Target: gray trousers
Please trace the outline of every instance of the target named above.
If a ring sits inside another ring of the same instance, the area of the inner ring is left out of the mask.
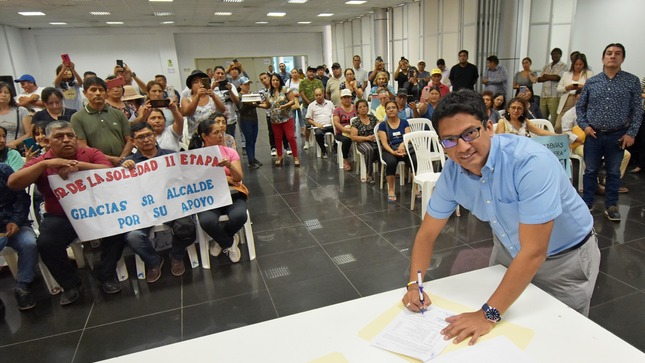
[[[591,299],[599,271],[600,253],[595,233],[594,232],[587,242],[582,246],[570,252],[547,258],[534,277],[532,283],[570,307],[588,317]],[[494,234],[494,244],[489,263],[490,266],[500,264],[508,267],[513,258]]]

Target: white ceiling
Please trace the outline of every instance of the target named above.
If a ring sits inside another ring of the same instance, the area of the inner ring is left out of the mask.
[[[420,0],[367,0],[363,5],[345,5],[346,0],[310,0],[303,4],[292,4],[284,0],[245,0],[240,3],[226,3],[222,0],[175,0],[171,2],[151,2],[147,0],[0,0],[0,24],[21,28],[84,27],[113,27],[192,26],[244,26],[261,27],[266,25],[255,24],[259,21],[267,21],[269,26],[295,26],[300,21],[311,21],[311,25],[319,26],[356,18],[371,12],[375,8],[384,8],[396,6],[402,3]],[[21,16],[18,11],[42,11],[46,16]],[[286,16],[278,18],[266,16],[268,12],[285,12]],[[112,14],[108,16],[98,16],[90,15],[90,11],[106,11]],[[172,16],[153,16],[154,12],[174,12]],[[105,21],[122,21],[125,25],[107,25]],[[216,16],[213,12],[231,12],[232,16]],[[318,17],[318,13],[334,13],[333,17]],[[50,25],[49,22],[66,22],[68,25]],[[175,21],[170,25],[161,25],[165,21]]]

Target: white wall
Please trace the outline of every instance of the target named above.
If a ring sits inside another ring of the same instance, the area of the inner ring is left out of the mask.
[[[645,3],[641,0],[614,0],[610,2],[602,0],[585,0],[577,2],[575,21],[573,26],[571,46],[573,50],[578,50],[587,55],[587,59],[596,74],[602,70],[601,56],[605,46],[611,43],[622,43],[626,49],[626,57],[622,69],[636,75],[641,79],[645,74],[645,48],[643,44],[642,16],[645,12]]]
[[[166,74],[169,83],[178,88],[183,87],[185,79],[195,66],[194,58],[253,57],[288,55],[307,55],[310,64],[322,64],[322,27],[295,27],[286,32],[279,28],[265,28],[259,33],[256,29],[234,28],[119,28],[47,29],[25,30],[3,26],[0,30],[0,47],[10,50],[10,55],[0,54],[0,72],[18,77],[24,73],[31,73],[42,87],[51,85],[55,77],[55,69],[61,62],[60,54],[69,53],[80,74],[87,70],[94,70],[101,78],[111,74],[117,59],[122,59],[145,81],[153,79],[155,74]]]

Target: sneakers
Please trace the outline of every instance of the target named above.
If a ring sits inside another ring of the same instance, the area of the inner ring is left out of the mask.
[[[32,309],[36,304],[35,298],[29,290],[25,288],[21,288],[17,287],[15,290],[15,296],[17,301],[18,309],[22,311]]]
[[[161,258],[160,257],[160,262],[158,266],[154,267],[148,269],[146,273],[146,279],[147,283],[153,283],[157,281],[160,278],[161,274],[161,269],[163,265],[165,259]]]
[[[308,141],[306,141],[303,147],[304,150],[308,150],[310,147],[310,145]]]
[[[115,280],[111,280],[107,281],[102,282],[102,288],[105,293],[110,294],[114,294],[120,292],[122,288],[120,282],[119,282]]]
[[[179,276],[183,275],[185,271],[185,267],[183,259],[176,259],[171,257],[171,273],[175,276]]]
[[[210,251],[210,255],[214,256],[215,257],[219,256],[221,254],[222,250],[221,246],[215,241],[212,241],[211,244]]]
[[[271,154],[269,155],[273,156],[277,156],[277,152],[276,148],[272,148],[271,150]]]
[[[239,238],[237,234],[234,237],[233,245],[223,251],[226,255],[227,254],[232,263],[236,263],[240,261],[241,257],[241,252],[238,246],[239,242]]]
[[[322,154],[322,159],[327,159],[328,158],[328,154],[326,152]]]
[[[291,149],[286,149],[286,154],[288,155],[292,155],[292,153]]]
[[[621,216],[616,206],[611,206],[605,210],[605,214],[610,221],[619,221],[621,220]]]
[[[77,288],[73,288],[68,290],[63,291],[60,298],[60,305],[63,306],[69,305],[75,302],[79,299],[80,295],[80,291],[81,289],[82,288],[78,287]]]

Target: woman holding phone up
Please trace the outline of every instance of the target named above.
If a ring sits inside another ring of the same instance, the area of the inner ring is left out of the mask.
[[[165,127],[173,125],[175,120],[182,120],[182,130],[183,128],[183,116],[179,110],[177,103],[172,99],[164,99],[164,87],[159,82],[151,81],[146,84],[147,94],[147,99],[143,106],[144,120],[148,119],[150,115],[150,111],[155,108],[161,110],[164,116],[166,122]]]
[[[211,87],[211,82],[208,75],[199,70],[195,70],[186,78],[186,85],[191,91],[190,96],[184,97],[181,102],[181,112],[188,120],[188,128],[189,134],[193,134],[196,130],[199,123],[208,119],[211,114],[216,111],[222,112],[226,112],[226,107],[222,101],[214,92]]]
[[[575,94],[577,90],[582,88],[588,79],[593,76],[593,72],[589,70],[586,57],[584,54],[578,54],[573,62],[569,71],[563,73],[557,87],[557,91],[562,94],[559,103],[557,111],[558,116],[555,125],[555,129],[556,133],[561,132],[562,124],[562,116],[571,108],[575,106],[576,100]]]

